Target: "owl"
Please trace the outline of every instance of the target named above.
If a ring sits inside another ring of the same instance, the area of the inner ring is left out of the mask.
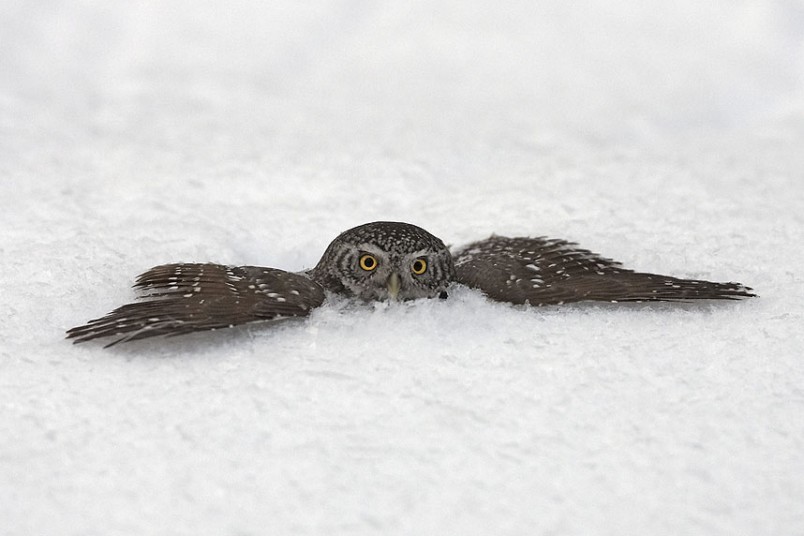
[[[493,236],[451,251],[437,236],[408,223],[380,221],[366,224],[344,231],[330,243],[317,265],[309,271],[295,273],[273,268],[197,263],[166,264],[152,268],[138,277],[134,286],[140,292],[139,301],[121,306],[103,317],[69,330],[66,336],[77,343],[105,337],[116,337],[109,345],[157,336],[172,336],[288,317],[303,317],[326,302],[328,296],[337,295],[364,301],[409,300],[432,298],[446,299],[451,287],[461,284],[478,290],[494,301],[533,306],[548,306],[580,301],[635,302],[681,301],[705,299],[730,300],[756,296],[750,288],[738,283],[720,283],[637,272],[567,241],[559,239]]]

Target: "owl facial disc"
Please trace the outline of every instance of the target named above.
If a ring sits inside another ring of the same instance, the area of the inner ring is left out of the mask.
[[[454,278],[455,272],[452,256],[441,240],[423,229],[411,224],[392,222],[374,222],[346,230],[330,244],[321,260],[310,273],[314,280],[330,291],[353,296],[366,300],[407,300],[442,296]]]

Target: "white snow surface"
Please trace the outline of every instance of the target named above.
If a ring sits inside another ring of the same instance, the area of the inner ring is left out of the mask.
[[[624,534],[804,535],[804,42],[804,7],[797,1],[442,1],[232,1],[4,0],[0,9],[0,368],[0,531],[3,535]],[[454,246],[495,234],[564,237],[638,270],[749,284],[762,296],[741,302],[620,306],[603,303],[528,309],[493,303],[469,289],[453,290],[450,299],[380,306],[325,305],[307,319],[120,346],[70,345],[63,332],[132,299],[132,278],[152,265],[181,261],[211,261],[299,270],[313,266],[331,239],[347,228],[373,220],[401,220],[420,225]]]

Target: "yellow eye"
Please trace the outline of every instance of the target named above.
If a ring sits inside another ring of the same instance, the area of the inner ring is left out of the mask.
[[[427,261],[423,258],[419,258],[414,261],[411,267],[413,273],[417,275],[421,275],[426,272],[427,268]]]
[[[372,271],[377,268],[378,263],[375,257],[369,254],[363,254],[359,260],[359,264],[362,269],[366,271]]]

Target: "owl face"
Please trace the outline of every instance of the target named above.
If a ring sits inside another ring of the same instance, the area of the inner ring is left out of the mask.
[[[454,267],[450,253],[441,240],[420,228],[409,224],[390,222],[374,222],[345,231],[333,241],[312,273],[314,279],[330,290],[347,293],[366,300],[405,300],[435,297],[446,297],[446,288],[454,277]]]

